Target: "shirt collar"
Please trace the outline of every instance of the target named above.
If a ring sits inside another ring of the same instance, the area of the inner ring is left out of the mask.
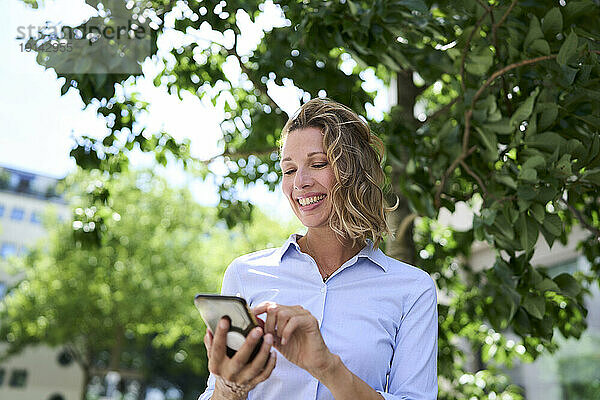
[[[356,256],[358,258],[362,257],[367,258],[387,272],[389,267],[387,258],[383,252],[379,248],[375,249],[373,247],[373,242],[367,238],[367,243],[359,252]],[[301,251],[297,241],[302,235],[296,234],[292,234],[283,245],[283,246],[279,248],[279,261],[281,261],[283,257],[287,252],[292,245],[295,249],[295,250],[299,252]]]

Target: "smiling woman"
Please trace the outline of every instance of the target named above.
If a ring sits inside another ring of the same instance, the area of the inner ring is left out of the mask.
[[[437,305],[435,285],[425,272],[385,255],[377,246],[389,231],[385,217],[386,207],[381,186],[384,176],[381,166],[382,144],[361,118],[345,106],[327,99],[314,99],[303,105],[284,127],[281,146],[282,190],[295,214],[307,229],[305,236],[292,235],[282,247],[264,250],[240,257],[229,266],[223,279],[222,294],[243,296],[256,316],[266,315],[232,358],[225,354],[229,321],[224,317],[215,332],[208,331],[205,337],[210,375],[206,390],[199,400],[213,399],[366,400],[433,399],[437,398]],[[247,361],[262,336],[263,342],[257,356]]]
[[[288,169],[286,164],[293,163],[292,155],[298,157],[305,156],[304,161],[312,162],[311,169],[323,169],[324,174],[331,174],[331,185],[327,187],[331,212],[328,222],[330,228],[344,240],[349,240],[354,244],[371,239],[377,247],[384,234],[390,233],[383,213],[388,210],[385,206],[381,186],[385,177],[380,164],[384,146],[380,139],[371,133],[368,125],[351,110],[341,104],[324,99],[316,99],[306,103],[294,118],[290,119],[283,130],[281,146],[284,194],[291,200],[289,192],[289,176],[295,174],[293,166]],[[294,185],[295,192],[302,193],[303,188]],[[300,219],[292,201],[292,208]]]

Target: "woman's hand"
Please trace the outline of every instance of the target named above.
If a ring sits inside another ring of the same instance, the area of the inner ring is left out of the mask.
[[[270,352],[274,337],[270,334],[264,335],[262,346],[252,362],[247,363],[263,332],[262,328],[258,327],[252,330],[241,347],[231,359],[226,354],[227,334],[230,322],[227,318],[221,318],[214,336],[208,328],[204,340],[207,351],[209,371],[216,376],[215,390],[212,399],[227,400],[242,400],[246,399],[248,392],[261,382],[268,378],[276,365],[276,352]]]
[[[280,305],[273,302],[263,302],[251,310],[256,316],[266,312],[267,316],[263,329],[266,334],[274,334],[274,346],[286,359],[309,372],[318,379],[325,374],[336,364],[336,356],[331,353],[324,342],[316,318],[308,311],[299,305],[293,306]]]

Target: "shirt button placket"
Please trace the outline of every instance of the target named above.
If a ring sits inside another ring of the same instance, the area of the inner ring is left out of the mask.
[[[318,318],[319,327],[321,327],[322,322],[324,315],[325,302],[327,293],[327,286],[324,282],[320,289],[321,297],[321,303],[322,303],[321,307],[321,311],[319,319]]]

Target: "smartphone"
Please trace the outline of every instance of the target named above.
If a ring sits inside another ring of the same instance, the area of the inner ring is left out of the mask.
[[[230,326],[227,336],[227,341],[226,352],[228,357],[232,358],[241,347],[250,331],[259,325],[255,317],[250,310],[244,298],[236,296],[231,296],[215,294],[197,294],[194,299],[194,303],[206,325],[210,328],[213,333],[216,331],[219,320],[223,317],[227,316],[230,321]],[[248,363],[252,361],[260,349],[263,341],[262,336],[250,357]]]

